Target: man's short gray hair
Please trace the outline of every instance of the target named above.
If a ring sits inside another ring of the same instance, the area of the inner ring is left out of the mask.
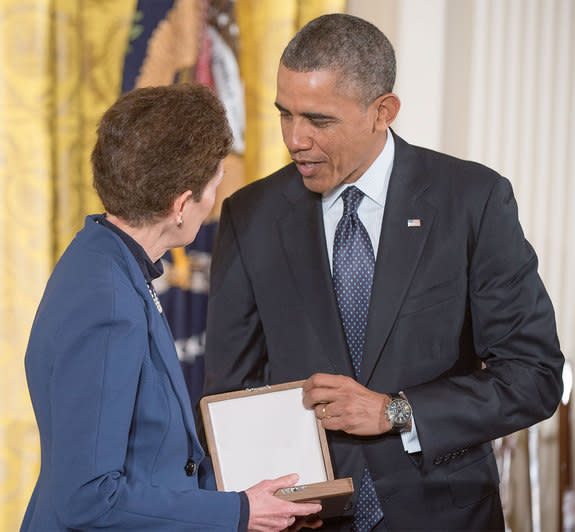
[[[380,95],[392,92],[395,80],[396,64],[394,49],[385,35],[374,25],[360,18],[345,14],[329,14],[318,17],[301,28],[288,44],[281,57],[281,63],[290,70],[298,72],[307,72],[323,70],[341,73],[340,84],[342,88],[355,90],[361,103],[368,105]]]

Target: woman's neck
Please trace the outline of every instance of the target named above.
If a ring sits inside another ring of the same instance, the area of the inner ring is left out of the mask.
[[[140,244],[153,263],[160,259],[169,248],[169,246],[163,244],[165,233],[164,225],[160,222],[138,226],[133,226],[129,224],[124,220],[114,215],[107,213],[105,219],[123,231]]]

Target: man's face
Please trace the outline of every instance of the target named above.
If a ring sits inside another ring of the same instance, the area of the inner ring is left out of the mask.
[[[359,179],[377,157],[385,144],[386,130],[378,122],[378,99],[367,107],[357,101],[351,89],[345,90],[337,85],[338,73],[327,71],[295,72],[280,65],[278,73],[276,106],[280,111],[283,140],[303,179],[304,185],[310,190],[322,194],[343,183],[351,183]]]

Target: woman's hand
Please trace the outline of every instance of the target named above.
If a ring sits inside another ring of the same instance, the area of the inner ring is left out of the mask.
[[[296,517],[317,514],[321,509],[321,505],[316,503],[295,503],[283,500],[273,495],[277,490],[295,485],[299,478],[297,474],[291,474],[272,480],[265,480],[246,490],[250,506],[250,512],[248,524],[248,532],[279,532],[292,526],[296,521]]]

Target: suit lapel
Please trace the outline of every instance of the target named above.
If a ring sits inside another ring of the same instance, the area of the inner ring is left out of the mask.
[[[306,189],[301,182],[301,177],[294,171],[293,187],[286,192],[286,198],[289,203],[287,213],[278,220],[278,228],[289,268],[304,302],[304,307],[322,345],[324,346],[323,352],[335,373],[353,376],[353,371],[345,340],[333,289],[326,246],[321,205],[321,196]]]
[[[433,223],[435,208],[425,200],[425,191],[429,185],[424,172],[418,165],[411,147],[395,135],[396,148],[392,173],[386,201],[373,284],[367,330],[367,336],[362,363],[359,382],[364,385],[368,384],[374,369],[380,357],[413,277],[426,241]],[[417,222],[409,228],[408,224],[409,219],[419,220],[421,225],[417,227]]]

